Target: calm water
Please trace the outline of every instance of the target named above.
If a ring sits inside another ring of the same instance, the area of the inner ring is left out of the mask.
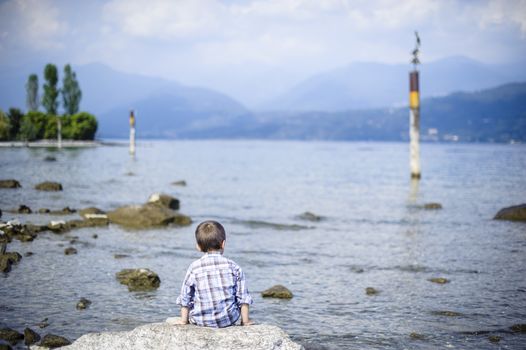
[[[24,188],[0,191],[0,207],[4,212],[3,220],[17,218],[23,222],[43,223],[57,217],[4,213],[24,203],[33,209],[95,206],[106,210],[122,205],[144,203],[152,192],[165,192],[181,199],[181,212],[190,215],[195,223],[210,218],[223,222],[227,230],[227,255],[244,268],[255,302],[250,313],[256,321],[281,326],[297,341],[313,348],[333,349],[470,348],[524,348],[526,336],[507,332],[509,325],[526,322],[526,224],[491,220],[500,208],[526,202],[526,147],[522,145],[480,145],[424,144],[422,148],[423,179],[417,188],[408,179],[408,145],[399,143],[327,143],[235,141],[163,141],[139,143],[137,158],[129,157],[126,146],[54,151],[42,149],[0,149],[0,178],[17,178]],[[87,332],[131,329],[141,324],[160,321],[179,313],[174,303],[188,264],[201,255],[195,249],[194,226],[133,232],[116,227],[77,230],[65,235],[42,234],[32,243],[13,242],[7,249],[35,255],[24,258],[8,275],[0,276],[0,324],[21,330],[30,325],[42,334],[53,333],[75,339]],[[113,277],[121,268],[147,267],[160,274],[161,287],[154,292],[131,293]],[[261,299],[259,292],[275,284],[285,284],[295,295],[291,301]],[[65,191],[51,194],[34,190],[34,185],[47,179],[62,182]],[[325,218],[319,222],[307,222],[296,217],[307,210]],[[77,255],[67,256],[63,253],[73,236],[78,236]],[[74,307],[81,296],[93,300],[90,308],[81,312]],[[441,202],[443,210],[423,210],[418,206],[431,202]],[[426,279],[443,276],[452,282],[439,286]],[[435,311],[453,311],[463,314],[457,317],[439,316]],[[51,325],[43,330],[34,326],[47,316]],[[366,296],[365,287],[374,287],[381,292],[375,296]],[[488,335],[503,336],[498,345],[489,342]],[[186,179],[187,187],[171,186],[171,182]],[[414,331],[426,337],[416,341],[409,336]],[[113,254],[126,254],[130,257],[116,260]],[[56,162],[43,161],[50,154],[57,158]]]

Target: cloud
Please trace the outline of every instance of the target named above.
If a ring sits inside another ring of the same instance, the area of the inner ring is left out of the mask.
[[[480,21],[479,23],[482,28],[486,28],[490,26],[498,26],[507,23],[511,23],[517,26],[520,30],[524,38],[526,35],[526,0],[509,1],[503,0],[490,0],[485,7],[481,8]]]
[[[20,45],[28,46],[33,49],[41,50],[56,49],[63,48],[64,46],[60,39],[67,32],[68,26],[65,21],[60,21],[60,11],[51,1],[45,0],[11,0],[0,4],[0,30],[3,34],[2,39]]]

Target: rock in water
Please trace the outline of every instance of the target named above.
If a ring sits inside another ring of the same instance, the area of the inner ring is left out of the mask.
[[[315,222],[318,222],[322,220],[322,217],[311,212],[305,212],[297,217],[303,220]]]
[[[76,307],[78,310],[82,310],[86,309],[90,304],[91,306],[91,301],[87,299],[82,297],[77,304]]]
[[[124,269],[116,274],[116,278],[120,283],[128,286],[129,291],[147,291],[151,290],[156,289],[160,286],[160,279],[158,275],[154,272],[148,269]]]
[[[165,226],[172,223],[183,226],[191,225],[192,220],[187,216],[179,213],[171,209],[155,204],[147,204],[140,206],[129,206],[121,207],[113,211],[108,212],[108,218],[110,222],[118,224],[131,229],[146,229],[161,226]]]
[[[19,253],[15,252],[6,252],[8,253],[1,254],[0,257],[0,272],[9,272],[11,269],[11,265],[14,264],[18,263],[22,257]]]
[[[176,186],[180,186],[184,187],[188,185],[187,184],[185,180],[178,180],[180,181],[175,181],[170,184]]]
[[[19,333],[15,330],[5,327],[7,328],[1,328],[0,331],[0,339],[4,340],[11,343],[12,344],[16,344],[16,343],[24,338],[24,335]]]
[[[35,188],[35,189],[43,191],[62,191],[63,189],[61,184],[56,182],[43,182],[41,183],[36,185]]]
[[[29,328],[25,328],[24,333],[24,344],[28,346],[33,344],[37,342],[41,339],[40,335],[31,329]]]
[[[190,325],[178,326],[167,323],[155,323],[140,326],[129,332],[118,332],[94,333],[85,335],[76,340],[72,345],[64,348],[66,350],[73,350],[104,349],[108,350],[125,349],[142,349],[146,350],[161,349],[229,350],[296,350],[305,349],[300,345],[293,342],[284,331],[277,327],[268,325],[236,326],[217,329]]]
[[[65,255],[72,255],[77,254],[77,249],[76,249],[72,247],[69,247],[65,249],[64,252]]]
[[[433,210],[442,209],[442,205],[439,203],[428,203],[424,204],[424,209],[431,210]]]
[[[147,203],[152,204],[159,205],[159,206],[175,210],[178,210],[180,206],[180,203],[178,199],[174,197],[165,194],[155,193],[150,196]]]
[[[378,294],[379,292],[378,290],[372,287],[367,287],[366,290],[366,295],[370,295],[369,296]]]
[[[21,187],[20,183],[16,180],[12,179],[8,179],[4,180],[0,180],[0,188],[19,188]]]
[[[444,284],[449,283],[449,280],[445,278],[441,277],[436,277],[438,278],[432,278],[428,279],[428,281],[439,284]]]
[[[520,204],[522,205],[513,206],[501,209],[496,215],[493,219],[501,220],[522,221],[526,221],[526,204]]]
[[[56,348],[66,346],[71,344],[71,342],[67,339],[63,337],[51,334],[45,335],[40,344],[41,347]]]
[[[86,208],[79,211],[80,216],[84,218],[85,220],[87,217],[87,215],[94,214],[99,215],[106,214],[105,212],[95,207],[88,207],[90,208]]]
[[[20,205],[17,211],[18,213],[25,214],[31,214],[32,212],[32,211],[28,206],[21,204],[23,205]]]
[[[515,324],[510,327],[511,330],[516,333],[526,333],[526,324]]]
[[[291,291],[285,287],[281,285],[276,285],[266,290],[261,293],[262,297],[267,298],[265,297],[273,298],[286,299],[290,299],[294,296],[293,295]]]

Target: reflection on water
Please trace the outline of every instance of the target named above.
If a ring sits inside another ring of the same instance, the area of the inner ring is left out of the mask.
[[[384,143],[321,143],[244,141],[162,142],[139,143],[135,160],[130,157],[126,146],[54,151],[39,149],[0,149],[1,178],[15,178],[23,184],[19,190],[0,190],[0,207],[4,212],[3,220],[16,218],[23,222],[43,223],[56,218],[46,214],[10,214],[5,211],[25,203],[35,212],[40,208],[60,209],[67,206],[78,209],[90,206],[109,209],[122,205],[144,203],[152,192],[165,192],[181,199],[181,211],[191,216],[196,223],[208,217],[223,222],[227,230],[227,255],[242,266],[255,299],[253,319],[282,327],[296,340],[314,349],[365,348],[391,349],[408,348],[433,349],[439,347],[472,348],[495,348],[488,336],[502,336],[498,347],[519,349],[526,341],[524,334],[510,333],[509,326],[526,322],[526,281],[526,250],[525,224],[490,220],[500,208],[524,202],[526,191],[526,154],[524,146],[422,144],[423,180],[409,181],[408,145]],[[157,322],[179,313],[174,303],[188,264],[200,255],[195,249],[194,227],[172,227],[143,231],[128,231],[113,225],[107,228],[85,228],[63,235],[44,233],[32,242],[14,242],[7,248],[22,253],[33,252],[0,279],[0,324],[19,330],[33,325],[40,334],[55,333],[74,339],[89,331],[126,330],[147,322]],[[159,290],[146,293],[131,293],[114,279],[116,271],[137,267],[149,268],[158,273],[162,281]],[[260,298],[259,292],[275,284],[285,284],[296,295],[289,301]],[[61,181],[65,191],[50,194],[33,190],[35,184],[47,180]],[[80,311],[75,307],[81,296],[93,301],[88,309]],[[423,203],[441,202],[442,210],[424,210]],[[302,214],[308,212],[324,218],[318,221],[305,220]],[[64,249],[74,245],[79,254],[65,256]],[[451,282],[441,285],[428,280],[439,276]],[[50,321],[47,329],[34,326],[46,318]],[[374,287],[380,293],[367,296],[365,288]],[[172,186],[173,181],[186,180],[188,186]],[[43,161],[51,153],[57,161]]]

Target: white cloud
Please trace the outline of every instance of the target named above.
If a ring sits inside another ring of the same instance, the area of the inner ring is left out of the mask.
[[[481,8],[480,21],[480,25],[482,28],[486,28],[490,26],[497,26],[510,22],[519,27],[523,37],[526,36],[526,0],[508,1],[510,0],[490,0],[487,6]]]

